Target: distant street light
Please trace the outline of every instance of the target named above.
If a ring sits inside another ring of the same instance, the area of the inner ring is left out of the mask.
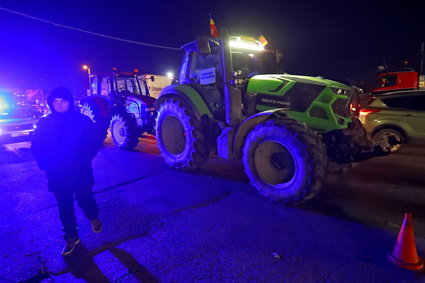
[[[92,95],[91,82],[91,72],[89,67],[87,66],[89,65],[83,65],[82,67],[85,71],[86,69],[88,74],[89,88],[89,93],[90,97]]]

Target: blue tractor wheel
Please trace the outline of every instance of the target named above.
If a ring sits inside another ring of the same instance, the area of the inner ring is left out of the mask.
[[[125,112],[121,112],[114,115],[111,120],[110,130],[113,143],[120,149],[129,150],[133,149],[137,146],[138,142],[138,138],[140,134],[137,124],[136,119],[130,114]]]
[[[266,121],[256,126],[250,133],[246,139],[243,150],[243,163],[245,168],[245,172],[249,178],[253,186],[263,195],[274,201],[290,204],[296,204],[311,198],[318,193],[326,179],[327,173],[327,161],[326,150],[320,137],[314,132],[303,124],[293,119],[284,117],[277,119]]]

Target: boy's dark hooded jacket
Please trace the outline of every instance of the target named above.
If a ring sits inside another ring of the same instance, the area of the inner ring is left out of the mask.
[[[101,145],[101,140],[96,134],[94,124],[90,118],[74,110],[74,104],[72,95],[68,89],[63,87],[60,87],[53,90],[48,97],[47,101],[52,113],[40,119],[37,125],[32,141],[32,149],[34,157],[40,169],[45,171],[48,179],[48,187],[50,191],[55,192],[59,190],[71,190],[73,191],[93,186],[94,182],[91,162],[97,153]],[[67,100],[70,106],[69,110],[64,113],[60,113],[56,112],[53,106],[53,99],[60,98]]]

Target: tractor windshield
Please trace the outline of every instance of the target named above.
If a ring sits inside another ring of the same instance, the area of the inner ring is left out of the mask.
[[[276,61],[276,55],[275,51],[271,51],[267,50],[267,51],[258,52],[254,53],[242,52],[232,52],[232,62],[234,71],[240,73],[240,77],[248,78],[260,74],[269,74],[280,73],[278,64]]]
[[[136,77],[118,77],[116,78],[117,90],[119,92],[126,92],[126,91],[136,95],[138,95],[142,94],[142,91],[141,91]]]
[[[237,72],[239,77],[248,78],[260,74],[265,74],[278,73],[278,64],[280,61],[281,52],[278,50],[265,50],[261,43],[253,38],[242,36],[234,36],[230,38],[230,44],[232,56],[232,61],[234,72]]]
[[[263,63],[257,54],[253,53],[232,52],[232,62],[234,71],[238,73],[238,75],[242,77],[247,78],[260,74],[264,73]]]

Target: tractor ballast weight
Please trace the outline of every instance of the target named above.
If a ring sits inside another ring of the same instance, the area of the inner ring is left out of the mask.
[[[156,135],[161,155],[169,166],[186,170],[195,170],[208,160],[210,153],[214,152],[221,158],[242,160],[246,173],[252,184],[263,195],[275,201],[291,204],[302,202],[314,196],[325,182],[329,164],[342,170],[351,166],[355,162],[376,156],[386,155],[388,151],[371,145],[361,124],[352,116],[349,108],[351,88],[340,83],[322,78],[281,74],[264,74],[260,65],[263,48],[257,41],[244,37],[229,37],[226,32],[221,32],[224,36],[218,39],[202,37],[182,47],[184,52],[178,83],[164,88],[155,104],[158,111],[156,122]]]

